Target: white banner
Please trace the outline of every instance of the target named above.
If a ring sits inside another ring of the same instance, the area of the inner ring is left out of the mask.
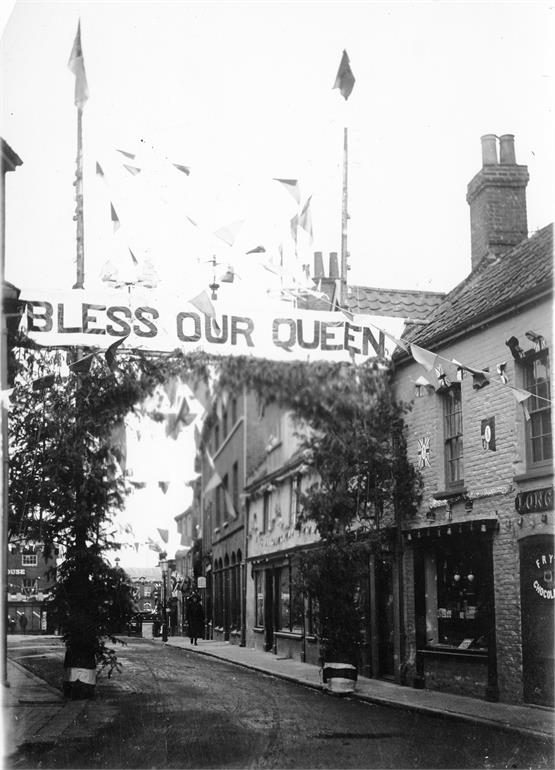
[[[222,355],[248,355],[276,360],[306,360],[353,361],[360,363],[371,357],[390,352],[391,345],[380,329],[385,327],[390,333],[399,335],[402,319],[387,319],[361,315],[347,318],[343,313],[299,310],[286,303],[267,302],[265,309],[244,307],[225,307],[223,302],[215,301],[216,319],[208,317],[189,302],[178,297],[154,293],[98,292],[73,290],[65,292],[23,289],[20,298],[26,305],[22,323],[29,336],[43,347],[80,346],[104,349],[122,337],[128,337],[121,347],[168,352],[179,349],[185,353],[199,350]]]

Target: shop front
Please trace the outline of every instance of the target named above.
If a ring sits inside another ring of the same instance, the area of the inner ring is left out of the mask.
[[[484,519],[457,524],[420,529],[406,534],[407,545],[412,547],[414,562],[414,596],[416,651],[416,686],[491,700],[497,700],[496,637],[492,537],[497,525],[496,520]]]

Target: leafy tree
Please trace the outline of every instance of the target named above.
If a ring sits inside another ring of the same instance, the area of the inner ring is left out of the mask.
[[[66,646],[65,667],[95,668],[97,663],[112,669],[117,665],[115,651],[107,646],[108,640],[114,644],[132,613],[132,597],[123,572],[109,566],[104,557],[105,553],[120,546],[113,539],[112,517],[122,507],[129,488],[122,472],[123,448],[117,439],[117,430],[127,413],[138,405],[176,369],[176,359],[155,360],[135,354],[118,356],[118,365],[113,372],[99,354],[88,359],[81,353],[74,372],[67,368],[73,354],[66,351],[40,350],[25,338],[21,338],[15,352],[11,373],[15,386],[11,398],[10,435],[9,536],[12,541],[43,543],[45,559],[56,549],[61,549],[64,557],[52,596],[52,612],[61,630]]]

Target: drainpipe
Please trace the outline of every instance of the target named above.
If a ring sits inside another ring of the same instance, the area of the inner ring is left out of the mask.
[[[246,647],[246,614],[247,608],[246,604],[247,596],[247,566],[248,544],[249,507],[244,500],[243,528],[244,526],[244,547],[242,568],[242,617],[240,646]],[[247,412],[247,405],[246,386],[243,384],[243,483],[242,485],[243,493],[246,485],[247,469],[247,429],[248,425]]]

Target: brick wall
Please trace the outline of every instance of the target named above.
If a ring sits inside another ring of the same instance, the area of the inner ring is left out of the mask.
[[[519,539],[527,534],[553,533],[553,514],[527,516],[523,523],[515,509],[515,496],[521,490],[550,486],[552,478],[514,479],[526,471],[525,424],[524,412],[510,389],[502,385],[496,371],[496,364],[507,361],[506,374],[511,385],[522,386],[521,373],[504,341],[515,335],[525,350],[532,346],[524,334],[530,329],[543,335],[548,345],[552,346],[552,326],[551,303],[545,301],[507,319],[488,325],[436,353],[479,369],[488,367],[494,381],[479,390],[474,389],[472,376],[467,374],[461,383],[464,443],[464,486],[468,497],[472,499],[472,508],[461,498],[452,500],[450,512],[446,500],[436,499],[434,494],[446,489],[443,450],[443,416],[441,399],[432,387],[422,397],[415,398],[415,381],[424,374],[436,387],[438,382],[434,372],[429,372],[413,361],[399,368],[395,378],[397,397],[413,404],[407,416],[407,450],[411,461],[418,465],[418,439],[430,437],[430,467],[423,468],[424,493],[418,514],[402,523],[405,531],[446,526],[451,521],[456,534],[456,524],[495,517],[498,522],[492,537],[492,544],[499,696],[501,701],[517,703],[522,701],[522,669],[520,591]],[[404,619],[406,634],[404,649],[407,678],[412,677],[415,638],[414,585],[411,544],[407,543],[404,565]],[[434,673],[426,674],[426,686],[442,687],[451,678],[450,664],[443,669],[443,661],[434,665]],[[481,420],[495,417],[495,451],[482,449]],[[471,678],[461,673],[465,688],[471,687]],[[476,684],[476,695],[480,696],[482,684]]]

